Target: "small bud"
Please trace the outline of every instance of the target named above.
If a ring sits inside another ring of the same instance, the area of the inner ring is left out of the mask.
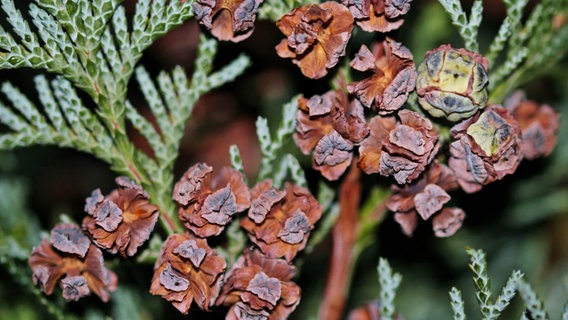
[[[486,105],[488,98],[487,86],[488,82],[487,69],[487,60],[479,54],[463,49],[455,49],[448,45],[443,45],[438,48],[426,53],[424,60],[417,68],[418,74],[416,88],[420,105],[434,117],[443,117],[453,122],[470,117]]]

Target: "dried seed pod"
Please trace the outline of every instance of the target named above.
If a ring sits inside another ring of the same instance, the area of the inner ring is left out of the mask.
[[[353,158],[353,144],[349,141],[343,138],[337,131],[333,130],[331,133],[323,137],[318,143],[315,148],[313,158],[313,168],[320,171],[325,178],[329,180],[337,180],[345,171],[349,166]]]
[[[321,207],[315,198],[307,189],[287,183],[281,192],[272,188],[270,180],[265,180],[254,187],[251,192],[256,207],[261,206],[266,213],[263,219],[257,219],[258,215],[254,214],[252,206],[247,217],[241,221],[241,225],[248,233],[249,237],[267,256],[279,258],[284,257],[288,262],[292,261],[298,252],[304,249],[313,226],[320,218],[322,213]],[[276,195],[271,198],[264,197],[268,193]]]
[[[63,292],[63,296],[65,300],[70,301],[77,301],[81,298],[89,295],[90,291],[88,287],[87,280],[84,276],[69,276],[64,278],[60,282],[60,286]]]
[[[235,213],[245,211],[250,205],[250,195],[249,190],[240,172],[225,166],[214,174],[212,168],[203,163],[198,163],[188,169],[174,187],[173,197],[180,205],[178,214],[185,227],[190,230],[197,236],[202,238],[220,234]]]
[[[437,237],[448,237],[454,234],[462,225],[465,218],[465,213],[462,209],[458,208],[444,208],[440,213],[433,218],[432,223],[433,228],[434,232]]]
[[[328,180],[338,180],[351,163],[353,156],[353,148],[368,135],[369,130],[366,124],[362,104],[357,100],[349,101],[347,94],[342,91],[338,90],[328,92],[323,95],[316,95],[308,99],[301,97],[298,102],[300,109],[297,113],[297,120],[296,131],[293,136],[296,143],[304,154],[308,154],[315,148],[312,166],[322,174]]]
[[[292,62],[300,67],[303,74],[308,78],[315,79],[324,77],[330,68],[334,67],[345,52],[346,46],[351,36],[354,21],[352,15],[346,7],[336,2],[328,1],[321,4],[306,5],[295,9],[277,21],[277,25],[280,30],[287,38],[282,40],[276,47],[277,54],[283,58],[292,58]]]
[[[368,32],[372,32],[376,31],[385,33],[399,28],[405,22],[401,17],[410,10],[410,4],[413,0],[342,0],[342,3],[347,6],[355,18],[356,23],[364,30]]]
[[[522,134],[522,141],[521,145],[524,157],[530,160],[540,157],[547,156],[552,152],[556,144],[558,136],[558,132],[560,124],[558,112],[548,105],[540,105],[536,102],[531,100],[525,100],[521,91],[517,91],[508,98],[504,103],[504,107],[508,109],[519,124]]]
[[[400,225],[403,231],[406,235],[411,236],[417,225],[419,215],[424,221],[434,216],[432,223],[437,237],[443,234],[446,236],[450,236],[458,230],[465,216],[465,212],[464,214],[451,221],[449,214],[445,213],[443,218],[436,218],[446,210],[444,207],[450,200],[450,196],[447,192],[458,188],[457,182],[452,170],[446,166],[435,161],[428,168],[420,178],[409,184],[392,186],[393,194],[387,199],[386,206],[395,214],[394,218]],[[459,226],[457,222],[457,218],[461,218]]]
[[[83,235],[79,226],[74,224],[58,224],[53,228],[51,240],[44,240],[33,250],[27,262],[32,270],[34,285],[39,283],[43,292],[48,295],[52,294],[56,284],[61,278],[60,285],[63,290],[63,297],[68,301],[76,301],[92,292],[100,297],[102,301],[107,302],[110,297],[108,292],[116,290],[118,280],[115,274],[104,266],[103,255],[100,249],[90,242],[87,236]],[[70,237],[73,241],[65,241],[63,246],[60,237]],[[87,249],[84,254],[82,248],[85,238],[88,244]]]
[[[417,68],[418,73],[416,87],[420,105],[434,117],[443,117],[453,122],[470,117],[486,105],[488,98],[487,86],[488,82],[487,69],[487,60],[479,54],[463,49],[455,49],[448,45],[443,45],[426,53],[424,60]]]
[[[87,231],[96,245],[114,254],[118,252],[124,257],[135,255],[138,249],[149,237],[155,226],[159,215],[158,207],[150,203],[148,194],[137,184],[125,177],[118,177],[115,182],[121,187],[114,190],[107,196],[103,197],[99,189],[94,190],[91,195],[86,201],[85,210],[88,214],[82,221],[83,229]]]
[[[186,233],[170,235],[164,244],[154,267],[154,273],[150,289],[150,293],[154,295],[160,295],[168,301],[183,314],[187,314],[193,301],[203,310],[208,310],[214,303],[220,291],[222,274],[226,267],[225,260],[209,247],[205,239],[200,239]]]
[[[376,109],[382,116],[393,112],[399,109],[406,101],[410,92],[414,90],[416,81],[416,72],[411,52],[401,44],[387,37],[385,41],[373,44],[371,52],[365,45],[362,45],[359,52],[351,63],[351,67],[359,71],[372,71],[373,75],[360,81],[348,84],[347,88],[350,93],[355,94],[364,106]]]
[[[368,138],[363,141],[359,150],[360,154],[359,168],[368,174],[377,172],[385,176],[393,176],[399,184],[409,183],[418,177],[432,160],[438,149],[436,143],[438,134],[431,122],[418,114],[409,110],[402,110],[398,113],[399,121],[392,117],[377,116],[372,119],[369,125],[371,132]]]
[[[271,258],[264,255],[259,251],[247,249],[226,274],[221,294],[217,300],[217,305],[231,306],[227,315],[227,319],[241,320],[248,319],[286,319],[294,311],[300,300],[300,288],[291,280],[295,273],[295,266],[288,264],[284,259]]]
[[[208,29],[211,30],[212,35],[221,40],[229,40],[233,42],[239,42],[249,37],[252,33],[254,29],[254,24],[259,7],[263,0],[238,0],[234,1],[226,0],[217,1],[211,0],[197,0],[192,4],[192,8],[197,20]]]
[[[79,255],[83,259],[91,245],[91,241],[83,232],[80,227],[73,223],[57,224],[51,231],[50,236],[50,242],[53,246],[55,248],[62,252]]]
[[[462,122],[454,126],[451,131],[455,141],[450,144],[450,158],[448,164],[454,172],[461,187],[465,192],[472,193],[480,190],[482,186],[502,178],[506,175],[515,171],[523,157],[521,146],[521,131],[517,122],[505,108],[499,105],[488,106],[480,115]]]

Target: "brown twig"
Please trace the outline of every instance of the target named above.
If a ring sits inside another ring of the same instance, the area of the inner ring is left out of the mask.
[[[344,309],[353,266],[354,262],[352,252],[357,239],[358,217],[358,211],[361,194],[361,185],[359,180],[360,172],[356,165],[352,165],[339,190],[339,195],[340,211],[338,219],[332,230],[332,251],[329,268],[323,300],[319,312],[319,319],[334,320],[340,319]]]

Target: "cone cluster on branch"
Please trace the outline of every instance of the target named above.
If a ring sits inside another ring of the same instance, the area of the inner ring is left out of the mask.
[[[559,124],[559,114],[549,106],[525,99],[521,92],[514,93],[502,105],[488,103],[488,62],[481,54],[444,44],[428,52],[417,67],[410,49],[384,34],[400,28],[412,0],[341,0],[301,6],[282,16],[275,24],[285,37],[274,47],[278,56],[290,59],[307,78],[318,79],[334,74],[335,88],[317,95],[299,98],[293,139],[302,153],[312,156],[312,167],[329,181],[341,180],[351,163],[368,175],[379,175],[390,179],[392,192],[385,204],[406,235],[412,236],[420,220],[430,220],[435,236],[450,237],[461,227],[466,215],[464,210],[453,206],[450,193],[457,190],[472,193],[515,172],[523,158],[532,159],[550,154],[556,143]],[[239,171],[226,167],[215,169],[204,162],[190,167],[174,185],[172,196],[184,231],[168,235],[155,262],[149,293],[161,296],[185,315],[193,305],[207,311],[220,305],[229,309],[227,319],[286,319],[300,302],[300,288],[292,280],[296,272],[293,261],[306,246],[310,233],[322,215],[322,207],[307,188],[288,183],[280,191],[269,178],[250,188]],[[29,260],[34,282],[49,296],[59,284],[65,300],[74,301],[93,293],[106,302],[117,286],[117,276],[104,265],[103,251],[129,258],[135,256],[150,237],[161,212],[141,186],[124,176],[116,179],[118,188],[105,195],[97,188],[86,200],[83,224],[62,223],[55,226],[50,236],[33,249]],[[196,19],[218,39],[239,42],[251,36],[261,0],[197,0],[191,5]],[[224,251],[213,248],[210,243],[222,241],[231,223],[235,223],[245,231],[252,245],[242,251],[233,263]],[[344,68],[337,71],[356,26],[367,32],[378,32],[382,40],[361,46]],[[380,319],[377,302],[351,312],[348,319]],[[351,81],[350,74],[359,74],[358,81]]]

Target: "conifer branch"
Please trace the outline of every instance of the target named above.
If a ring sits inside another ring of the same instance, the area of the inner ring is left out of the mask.
[[[502,23],[496,36],[490,46],[486,55],[485,56],[489,63],[489,69],[495,64],[497,58],[504,48],[510,36],[519,28],[521,20],[523,14],[523,10],[528,2],[528,0],[522,0],[518,1],[514,0],[504,0],[507,10],[507,15]]]
[[[465,320],[466,318],[464,307],[464,303],[463,299],[461,295],[461,291],[454,287],[453,286],[449,293],[450,295],[451,302],[451,306],[453,311],[453,316],[454,320]]]
[[[460,35],[465,42],[465,46],[468,50],[476,52],[479,50],[479,46],[477,38],[478,33],[478,29],[482,19],[482,14],[483,8],[481,0],[476,0],[473,4],[471,13],[469,19],[463,9],[460,0],[438,0],[450,16],[452,22],[458,29]]]
[[[396,296],[396,292],[402,280],[402,276],[398,273],[393,272],[387,260],[383,258],[379,258],[379,263],[377,269],[379,277],[380,287],[380,301],[381,319],[391,320],[394,319],[395,313],[395,307],[394,300]]]
[[[277,130],[275,139],[272,138],[266,118],[258,117],[256,122],[257,130],[257,134],[259,141],[262,156],[261,161],[258,180],[261,181],[267,178],[270,173],[274,170],[274,161],[276,160],[289,136],[295,131],[295,115],[298,107],[297,104],[298,97],[294,97],[291,101],[283,106],[282,113],[282,117]]]
[[[568,50],[568,24],[554,25],[554,16],[567,13],[568,0],[544,0],[535,6],[524,25],[517,24],[507,43],[507,49],[506,58],[501,67],[489,74],[490,103],[501,103],[511,91],[548,71]],[[507,11],[511,21],[516,21],[518,15],[522,15],[522,2],[512,1]]]

